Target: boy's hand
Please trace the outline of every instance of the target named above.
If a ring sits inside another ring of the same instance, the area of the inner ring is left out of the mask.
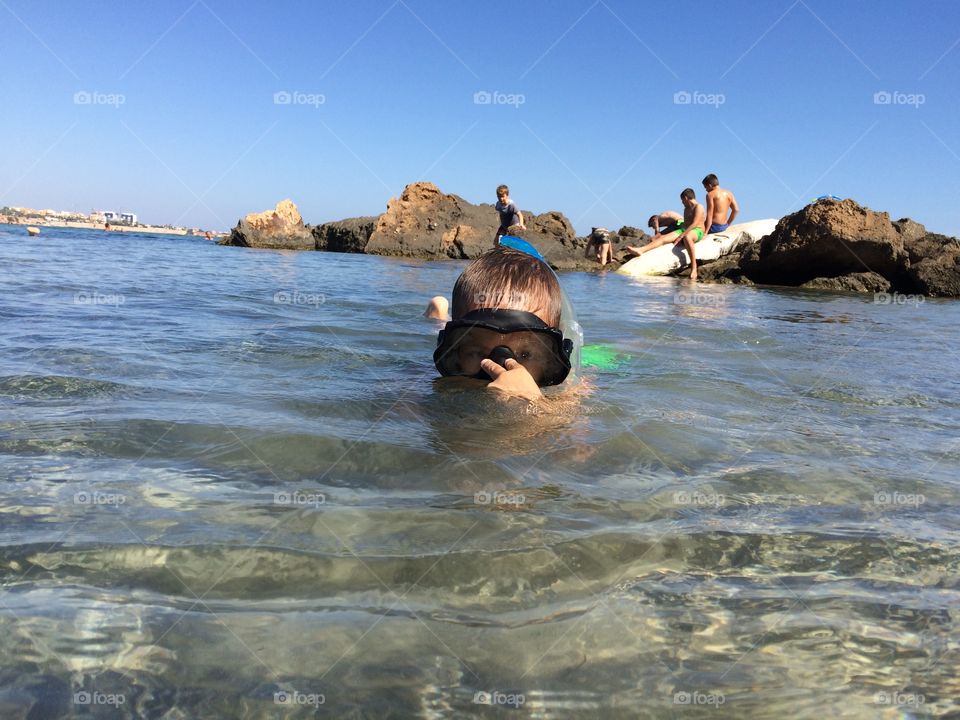
[[[508,358],[502,366],[489,359],[484,359],[481,363],[481,367],[494,379],[486,386],[509,395],[521,397],[531,401],[543,397],[540,389],[526,368],[514,359]]]

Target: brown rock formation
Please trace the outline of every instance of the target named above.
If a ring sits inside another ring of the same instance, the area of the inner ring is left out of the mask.
[[[874,272],[885,277],[897,275],[906,269],[908,260],[903,238],[886,213],[874,212],[848,199],[843,201],[825,200],[812,203],[801,210],[780,220],[774,232],[761,240],[756,259],[745,257],[741,265],[746,275],[756,282],[783,285],[799,285],[819,277],[828,278],[855,273]]]
[[[728,259],[705,267],[700,273],[700,279],[721,282],[749,282],[862,292],[891,292],[960,297],[960,243],[957,239],[927,232],[923,225],[907,218],[891,222],[887,213],[873,211],[848,199],[843,201],[823,200],[810,204],[798,212],[781,219],[773,233],[743,250],[735,261]]]
[[[219,244],[258,248],[312,250],[317,246],[313,236],[305,226],[296,205],[288,199],[279,202],[274,209],[258,213],[252,213],[240,220],[229,236]]]
[[[385,213],[379,217],[365,249],[366,253],[429,259],[471,259],[492,248],[499,221],[495,208],[488,204],[474,205],[456,195],[444,193],[433,183],[419,182],[407,186],[398,198],[391,199]],[[557,268],[572,269],[588,265],[583,257],[585,241],[576,237],[573,227],[562,213],[551,211],[538,215],[524,211],[526,230],[521,232],[522,237],[535,245],[549,262]]]

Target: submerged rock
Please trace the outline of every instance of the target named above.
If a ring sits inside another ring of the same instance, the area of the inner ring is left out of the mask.
[[[304,224],[296,205],[290,199],[279,201],[274,209],[258,213],[251,213],[239,221],[228,237],[221,240],[219,244],[256,248],[310,250],[315,249],[315,240],[309,229]]]
[[[811,280],[800,286],[807,289],[813,289],[867,293],[888,292],[891,288],[891,282],[879,274],[872,272],[856,273],[838,277],[822,277]]]

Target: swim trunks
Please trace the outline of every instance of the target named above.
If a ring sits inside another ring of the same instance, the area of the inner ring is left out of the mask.
[[[694,242],[696,243],[703,239],[705,235],[703,230],[699,227],[693,229],[696,235]],[[683,228],[677,231],[678,235],[678,239],[683,236],[685,232]]]
[[[722,224],[712,223],[709,229],[709,233],[719,233],[724,231],[729,228],[729,224]]]
[[[684,225],[683,220],[671,220],[671,221],[660,226],[660,234],[665,234],[673,232],[677,230],[682,230]]]

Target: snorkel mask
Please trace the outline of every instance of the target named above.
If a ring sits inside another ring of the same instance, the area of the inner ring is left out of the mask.
[[[575,378],[579,371],[582,333],[573,313],[572,307],[561,287],[561,310],[559,327],[552,327],[535,314],[522,310],[495,308],[482,308],[473,310],[456,320],[447,323],[440,332],[433,357],[437,370],[444,376],[465,376],[485,380],[493,379],[480,367],[480,361],[488,358],[502,365],[511,358],[525,366],[541,387],[560,385]],[[521,239],[504,235],[500,240],[500,245],[532,255],[546,265],[546,261],[536,248]]]

